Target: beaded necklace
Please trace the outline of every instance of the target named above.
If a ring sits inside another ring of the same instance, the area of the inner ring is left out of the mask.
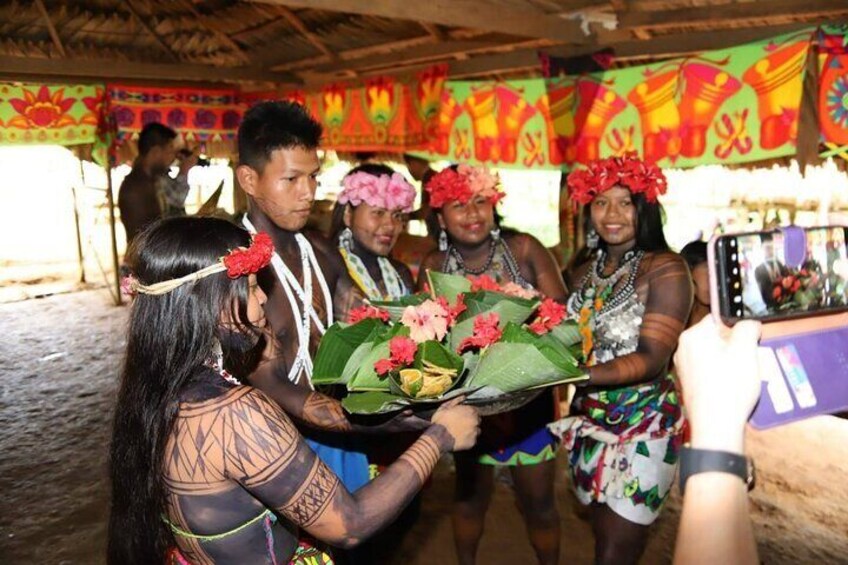
[[[532,286],[523,276],[520,271],[518,264],[508,245],[499,236],[498,238],[492,237],[490,243],[490,250],[486,261],[482,267],[474,269],[468,267],[460,252],[451,244],[446,253],[442,268],[442,271],[448,273],[455,273],[460,271],[465,275],[472,275],[477,276],[486,273],[491,269],[498,251],[500,249],[507,272],[511,281],[526,288],[531,288]]]
[[[329,288],[311,245],[302,234],[296,232],[295,237],[299,250],[303,279],[303,286],[275,250],[271,263],[288,300],[295,322],[298,340],[298,346],[295,360],[288,373],[288,379],[296,383],[301,372],[305,374],[308,386],[313,389],[311,378],[313,365],[309,347],[312,321],[322,336],[333,320],[333,303]],[[313,269],[322,291],[326,310],[326,324],[322,321],[313,304]],[[243,224],[251,233],[255,233],[256,229],[246,215],[243,220]],[[297,301],[302,305],[302,311]]]
[[[582,351],[585,362],[589,367],[596,364],[594,341],[594,332],[598,317],[605,312],[612,310],[623,304],[632,294],[635,290],[635,281],[641,261],[644,256],[644,250],[630,250],[625,254],[616,270],[608,276],[603,275],[604,266],[607,256],[605,252],[600,253],[581,282],[578,322],[578,329],[582,339]],[[616,292],[615,288],[625,275],[629,274],[626,282]]]

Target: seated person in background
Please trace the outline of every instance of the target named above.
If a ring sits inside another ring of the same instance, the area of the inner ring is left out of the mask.
[[[694,286],[694,301],[692,310],[687,323],[687,328],[693,326],[710,313],[710,298],[709,273],[707,259],[707,243],[702,241],[691,241],[679,252],[689,267]]]

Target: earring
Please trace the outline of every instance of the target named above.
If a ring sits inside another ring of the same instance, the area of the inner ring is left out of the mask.
[[[490,234],[495,243],[496,242],[500,241],[501,237],[501,232],[500,228],[496,226],[493,230],[490,231]]]
[[[447,251],[448,247],[448,237],[446,231],[442,229],[439,236],[438,245],[440,251]]]
[[[590,249],[594,249],[598,248],[599,242],[599,236],[597,232],[594,228],[590,228],[587,234],[586,239],[586,246]]]
[[[353,235],[351,230],[348,226],[340,232],[339,237],[339,245],[344,249],[349,252],[351,251],[353,244]]]

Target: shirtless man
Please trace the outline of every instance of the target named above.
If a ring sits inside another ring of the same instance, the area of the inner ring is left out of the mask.
[[[243,224],[250,230],[265,231],[271,235],[276,251],[271,266],[259,275],[259,284],[268,296],[265,310],[277,347],[250,378],[251,383],[273,398],[288,413],[310,428],[303,430],[311,446],[353,492],[367,482],[367,462],[364,455],[344,450],[344,437],[334,432],[410,431],[427,427],[426,421],[405,414],[381,426],[357,426],[348,420],[339,402],[311,389],[312,358],[323,331],[337,319],[346,319],[348,310],[361,300],[336,251],[324,239],[299,233],[306,223],[313,203],[321,165],[317,151],[322,131],[320,126],[301,105],[288,102],[266,102],[254,106],[246,114],[238,132],[239,160],[235,175],[248,196],[249,209]]]

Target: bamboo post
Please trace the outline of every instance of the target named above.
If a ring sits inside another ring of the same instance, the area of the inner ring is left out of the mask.
[[[116,227],[113,192],[113,185],[111,175],[111,167],[108,163],[105,167],[107,178],[107,202],[109,217],[111,241],[112,258],[114,273],[114,292],[113,296],[116,306],[122,305],[121,281],[117,248]]]
[[[81,236],[79,213],[78,209],[76,188],[72,186],[71,188],[73,200],[73,206],[77,243],[78,261],[80,274],[79,283],[85,283],[86,281],[83,248]]]

